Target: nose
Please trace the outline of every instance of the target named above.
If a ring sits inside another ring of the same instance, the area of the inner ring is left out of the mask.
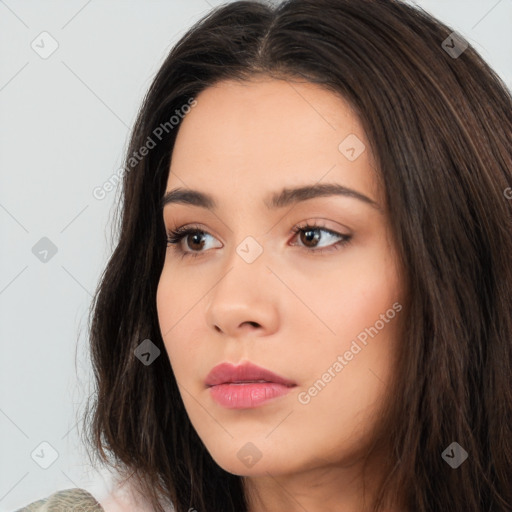
[[[249,263],[240,256],[233,247],[233,254],[227,262],[224,272],[208,295],[205,312],[207,325],[218,332],[233,338],[245,336],[263,336],[271,334],[277,330],[279,315],[279,282],[267,265],[268,261],[264,252],[255,260]]]

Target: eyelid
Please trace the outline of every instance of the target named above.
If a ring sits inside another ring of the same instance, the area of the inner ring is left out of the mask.
[[[328,227],[328,224],[334,221],[327,221],[322,218],[309,217],[304,221],[297,223],[290,229],[290,233],[295,233],[299,229],[305,229],[306,227],[310,227],[324,230],[329,232],[333,234],[347,236],[352,236],[352,232],[349,228],[338,223],[335,223],[340,227],[334,228]]]
[[[187,224],[175,228],[166,230],[167,236],[168,246],[171,242],[169,241],[172,239],[180,239],[173,244],[179,245],[185,237],[190,234],[199,233],[209,236],[217,240],[217,237],[209,232],[208,230],[199,224]],[[192,252],[198,253],[198,251],[194,251]]]

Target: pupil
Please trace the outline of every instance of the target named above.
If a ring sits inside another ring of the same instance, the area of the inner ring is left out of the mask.
[[[304,234],[308,242],[314,241],[315,239],[318,240],[319,236],[317,231],[315,230],[307,230],[309,231],[305,231]],[[312,236],[309,235],[313,234],[312,235]]]
[[[202,246],[203,245],[199,242],[197,242],[198,237],[200,238],[202,235],[198,233],[197,233],[190,235],[193,237],[194,243],[198,243],[200,246],[201,248]]]

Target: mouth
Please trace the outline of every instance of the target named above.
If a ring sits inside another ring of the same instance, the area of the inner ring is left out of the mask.
[[[237,384],[260,383],[273,383],[288,387],[293,387],[297,385],[295,382],[249,362],[236,366],[230,363],[222,363],[214,367],[205,379],[205,385],[208,387],[224,384]]]
[[[249,380],[245,381],[238,381],[228,382],[226,383],[237,384],[256,383],[265,383],[270,382],[272,381],[260,380]]]
[[[239,366],[235,366],[229,363],[223,363],[214,367],[205,380],[205,384],[210,391],[211,397],[221,406],[231,409],[245,409],[257,407],[268,401],[278,398],[286,394],[297,385],[294,381],[285,378],[270,371],[247,362]]]

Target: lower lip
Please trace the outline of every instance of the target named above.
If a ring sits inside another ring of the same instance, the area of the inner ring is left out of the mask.
[[[254,408],[268,401],[284,395],[290,391],[291,387],[280,384],[268,382],[270,383],[229,383],[217,385],[210,387],[210,392],[213,399],[222,406],[231,409]]]

